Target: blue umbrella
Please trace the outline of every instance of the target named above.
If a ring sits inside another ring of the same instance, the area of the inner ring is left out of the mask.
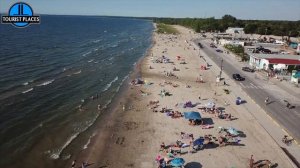
[[[179,167],[184,165],[185,161],[183,158],[173,158],[175,159],[171,160],[170,165],[175,167]]]
[[[204,141],[204,139],[203,138],[199,138],[197,139],[193,142],[194,147],[195,146],[200,145],[203,145]]]
[[[189,119],[198,120],[196,119],[200,120],[201,118],[201,116],[199,112],[191,111],[193,112],[184,112],[184,117],[187,119]]]

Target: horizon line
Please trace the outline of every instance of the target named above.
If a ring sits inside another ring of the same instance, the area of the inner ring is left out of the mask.
[[[34,13],[38,15],[42,15],[65,16],[86,16],[103,17],[111,17],[128,18],[139,18],[143,19],[148,18],[148,19],[163,18],[180,19],[204,19],[213,18],[217,20],[223,19],[221,18],[215,18],[214,16],[208,17],[174,17],[169,17],[163,16],[165,17],[149,16],[129,16],[111,15],[100,15],[94,14],[96,15],[90,14],[48,14]],[[243,19],[237,18],[235,16],[231,15],[231,16],[235,17],[237,20],[258,21],[283,21],[296,22],[300,22],[300,18],[299,20],[282,20],[264,19]],[[0,11],[0,15],[4,15],[8,13],[1,13]],[[227,15],[229,14],[224,14]]]

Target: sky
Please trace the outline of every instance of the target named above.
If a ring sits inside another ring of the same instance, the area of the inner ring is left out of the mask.
[[[187,17],[194,18],[194,17],[203,18],[211,17],[220,18],[225,14],[229,14],[239,19],[262,20],[300,20],[300,0],[22,0],[22,2],[28,3],[33,9],[35,13],[44,14],[67,15],[94,15],[117,16],[151,17],[170,17],[183,18]],[[0,0],[0,13],[7,13],[11,5],[21,0]]]

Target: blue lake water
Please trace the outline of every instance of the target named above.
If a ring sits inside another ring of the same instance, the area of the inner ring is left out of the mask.
[[[118,91],[120,86],[133,68],[134,63],[143,56],[151,44],[151,38],[153,26],[151,21],[127,18],[98,17],[84,16],[41,16],[41,25],[31,25],[26,28],[16,28],[11,25],[0,25],[0,149],[0,165],[6,167],[30,167],[35,167],[34,161],[39,160],[46,163],[69,159],[74,153],[72,149],[89,147],[87,142],[75,143],[77,138],[95,123],[99,115],[97,104],[104,106],[109,104]],[[85,112],[77,108],[81,103]],[[92,131],[89,136],[94,136]],[[18,160],[18,165],[14,162]]]

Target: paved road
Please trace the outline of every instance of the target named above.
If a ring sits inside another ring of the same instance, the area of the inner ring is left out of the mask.
[[[299,142],[300,142],[300,107],[296,105],[296,108],[292,109],[287,109],[284,105],[283,100],[280,100],[280,98],[273,96],[270,92],[269,88],[261,84],[258,80],[254,80],[247,77],[245,81],[236,81],[247,94],[260,106],[274,119],[282,126],[286,129],[285,130]],[[223,73],[225,72],[231,77],[233,73],[240,73],[243,77],[244,72],[227,59],[225,59],[224,54],[218,53],[205,42],[201,41],[201,43],[204,47],[201,52],[205,52],[210,58],[212,60],[220,67],[222,58],[223,58]],[[264,103],[264,99],[269,95],[271,103],[267,105]]]

